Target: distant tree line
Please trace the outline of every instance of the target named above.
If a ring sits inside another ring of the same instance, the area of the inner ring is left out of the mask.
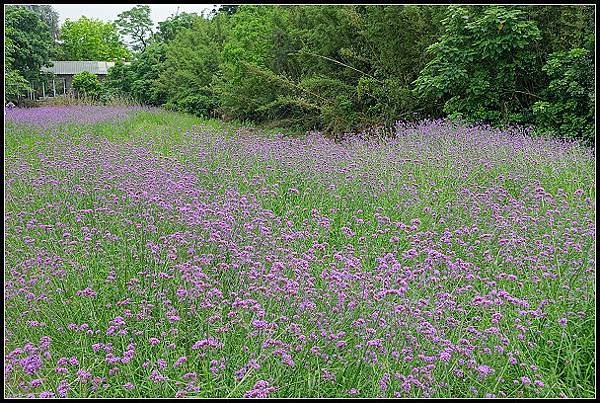
[[[103,83],[104,94],[129,96],[144,104],[160,105],[202,116],[249,120],[266,125],[291,126],[334,133],[357,130],[374,125],[391,125],[394,121],[446,117],[501,126],[512,124],[533,124],[541,131],[582,139],[590,144],[594,142],[595,68],[595,18],[593,5],[485,5],[377,5],[303,6],[225,5],[207,15],[180,13],[152,27],[148,6],[137,6],[119,16],[109,37],[116,38],[101,54],[114,60],[131,60],[130,64],[117,63]],[[73,27],[82,20],[61,26],[55,54],[67,58],[80,54],[68,44]],[[7,58],[11,54],[10,72],[28,72],[20,69],[27,59],[17,58],[18,52],[6,50]],[[12,36],[7,34],[5,47],[22,46]],[[126,49],[116,33],[129,37],[132,50]],[[99,51],[100,45],[87,46]]]

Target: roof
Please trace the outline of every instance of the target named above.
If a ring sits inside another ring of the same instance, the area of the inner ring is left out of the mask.
[[[52,61],[53,65],[52,67],[42,67],[40,71],[63,75],[73,75],[83,71],[87,71],[97,75],[106,75],[109,68],[114,66],[116,62],[96,61]]]

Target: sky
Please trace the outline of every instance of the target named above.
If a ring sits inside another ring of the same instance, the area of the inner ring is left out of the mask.
[[[114,21],[119,13],[133,8],[136,4],[52,4],[53,9],[59,14],[59,24],[62,24],[66,19],[75,20],[85,15],[86,17],[99,19],[105,21]],[[179,12],[195,12],[199,14],[204,10],[208,12],[215,6],[212,4],[149,4],[151,11],[151,18],[155,24],[166,19],[173,14],[175,14],[179,7]]]

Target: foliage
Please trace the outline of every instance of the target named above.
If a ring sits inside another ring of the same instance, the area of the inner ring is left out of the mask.
[[[83,16],[74,22],[68,19],[62,24],[60,35],[62,42],[60,55],[62,60],[96,60],[105,61],[127,59],[131,54],[120,40],[115,24]]]
[[[59,38],[59,16],[57,12],[53,9],[51,5],[47,4],[36,5],[24,5],[20,7],[27,8],[31,10],[40,16],[40,17],[46,24],[50,30],[53,39],[55,40]]]
[[[594,5],[560,5],[544,6],[533,5],[529,6],[518,6],[517,8],[524,11],[530,20],[534,21],[540,30],[541,35],[541,39],[532,50],[544,60],[552,53],[562,51],[568,51],[574,48],[584,48],[592,52],[594,51],[595,35],[595,9]]]
[[[23,77],[15,70],[9,66],[5,66],[4,85],[4,103],[11,101],[15,101],[18,96],[23,94],[30,89],[28,81]]]
[[[137,51],[144,51],[147,45],[148,38],[152,35],[153,22],[150,17],[150,7],[147,5],[140,5],[119,14],[117,19],[115,22],[119,29],[120,34],[131,37],[132,41],[132,48]]]
[[[5,89],[4,94],[4,102],[5,104],[8,100],[13,101],[20,95],[24,94],[29,89],[29,85],[26,79],[16,70],[12,67],[14,60],[12,56],[15,50],[12,41],[10,37],[5,37],[5,56],[4,79],[4,85]]]
[[[200,116],[210,116],[214,111],[217,104],[211,86],[214,74],[219,68],[220,53],[221,51],[217,37],[219,33],[215,25],[204,19],[197,19],[191,29],[180,31],[172,41],[164,46],[164,62],[162,70],[158,73],[156,85],[167,100],[165,106],[178,110],[188,111]]]
[[[155,41],[168,42],[174,39],[177,33],[183,30],[192,28],[197,21],[198,21],[204,18],[195,13],[188,13],[184,12],[179,14],[171,16],[164,21],[158,22],[158,28],[153,38]]]
[[[535,103],[533,108],[538,128],[542,130],[549,130],[565,137],[572,137],[582,139],[591,146],[594,142],[595,136],[595,121],[594,117],[595,103],[595,82],[593,53],[585,49],[576,48],[566,52],[557,52],[552,54],[543,69],[550,79],[549,85],[542,93],[542,100]]]
[[[110,69],[104,84],[105,96],[129,96],[141,103],[152,105],[160,105],[166,103],[165,92],[170,88],[174,88],[173,85],[162,85],[159,81],[160,73],[168,67],[165,63],[167,44],[176,38],[177,34],[193,27],[195,23],[205,19],[194,13],[182,13],[177,15],[173,15],[166,20],[158,23],[158,29],[148,38],[144,39],[146,45],[141,52],[135,52],[132,62],[128,65],[118,64]],[[129,18],[133,18],[141,12],[137,8],[135,13],[129,13]]]
[[[240,6],[238,5],[222,5],[217,9],[215,10],[216,12],[228,14],[228,15],[232,15],[236,13]]]
[[[222,41],[211,48],[220,55],[219,67],[199,72],[193,65],[201,65],[205,57],[212,61],[217,55],[203,50],[212,46],[204,44],[197,50],[190,40],[169,48],[165,61],[169,59],[169,74],[163,74],[163,88],[168,87],[167,78],[173,75],[185,77],[181,86],[172,81],[168,97],[179,98],[166,103],[199,114],[206,114],[209,106],[225,118],[249,119],[259,122],[288,122],[308,128],[319,127],[333,133],[379,124],[391,125],[396,120],[448,115],[497,124],[533,122],[533,105],[549,82],[542,69],[551,46],[563,46],[557,39],[550,46],[539,39],[573,31],[574,26],[567,24],[564,17],[525,6],[336,6],[326,7],[304,6],[254,6],[242,5],[233,13],[217,12],[208,25],[222,24]],[[589,27],[589,10],[563,6],[562,10],[578,21],[576,27]],[[590,44],[590,32],[572,35],[573,40]],[[550,27],[547,21],[553,17],[564,22]],[[537,26],[538,22],[545,28],[543,34]],[[189,101],[194,98],[203,99],[201,103]],[[180,65],[181,71],[175,72],[174,65]]]
[[[86,71],[82,72],[74,75],[72,83],[73,88],[79,95],[83,95],[87,97],[95,98],[100,96],[102,91],[102,87],[100,82],[97,76],[93,73]]]
[[[426,66],[415,83],[417,92],[437,100],[442,99],[444,103],[444,111],[452,117],[462,116],[468,120],[490,122],[496,124],[526,121],[525,113],[533,103],[537,89],[534,82],[528,80],[530,71],[535,69],[535,60],[530,50],[540,38],[540,32],[534,22],[528,20],[522,11],[498,6],[488,7],[482,11],[472,11],[465,7],[449,6],[447,18],[443,20],[444,32],[439,41],[431,45],[427,50],[435,56]]]
[[[269,60],[269,54],[272,44],[271,39],[275,23],[276,6],[240,6],[239,10],[230,17],[226,36],[226,40],[223,46],[219,71],[215,78],[214,91],[218,95],[220,112],[227,117],[259,119],[260,115],[258,108],[275,100],[276,96],[274,86],[257,74],[252,74],[251,69],[255,67],[264,66]]]
[[[18,76],[22,77],[27,80],[34,80],[40,76],[40,67],[48,65],[51,50],[53,42],[50,30],[48,26],[41,18],[39,14],[25,7],[9,5],[5,9],[5,53],[8,57],[5,61],[5,72],[11,74],[12,78],[19,80]]]
[[[127,65],[126,65],[121,61],[117,61],[113,67],[109,68],[106,76],[102,83],[105,96],[122,96],[131,94],[131,84],[133,80],[132,75],[133,77],[134,71]]]
[[[131,82],[130,80],[131,95],[136,99],[143,103],[153,105],[159,105],[165,102],[165,98],[156,82],[160,73],[164,68],[165,54],[164,43],[153,43],[148,45],[143,53],[138,54],[129,67]]]
[[[584,115],[570,106],[560,112],[544,104],[557,102],[549,86],[554,77],[543,69],[554,53],[580,48],[594,52],[594,8],[589,6],[455,5],[401,5],[289,6],[223,5],[207,16],[188,13],[174,15],[159,23],[156,32],[152,32],[146,8],[138,7],[120,16],[120,32],[138,38],[132,63],[115,69],[105,84],[106,94],[126,94],[145,104],[162,105],[203,116],[218,116],[225,119],[251,120],[259,124],[291,126],[307,129],[321,129],[332,135],[378,125],[391,126],[397,121],[449,116],[501,126],[509,124],[534,124],[559,134],[557,116],[564,112],[561,122]],[[543,123],[544,115],[554,122]]]
[[[352,41],[352,50],[345,53],[353,57],[355,63],[362,61],[363,68],[368,69],[369,75],[362,76],[356,85],[357,94],[370,121],[390,124],[399,118],[410,119],[418,112],[434,113],[430,104],[419,104],[417,97],[412,92],[412,83],[417,77],[419,72],[431,58],[425,50],[439,36],[441,23],[445,8],[438,6],[368,6],[363,8],[357,7],[352,14],[352,23],[359,35],[359,40]]]

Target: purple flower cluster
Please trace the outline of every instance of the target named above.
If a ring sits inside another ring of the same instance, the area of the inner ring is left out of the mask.
[[[86,124],[91,124],[104,121],[111,121],[116,122],[124,120],[133,112],[148,109],[136,106],[120,107],[88,106],[43,106],[45,107],[23,108],[16,108],[5,110],[5,120],[7,123],[20,124],[27,124],[46,127],[52,125],[69,123]]]
[[[263,380],[258,380],[255,384],[252,389],[248,390],[244,395],[244,398],[266,398],[271,393],[277,389],[271,386],[268,382]]]

